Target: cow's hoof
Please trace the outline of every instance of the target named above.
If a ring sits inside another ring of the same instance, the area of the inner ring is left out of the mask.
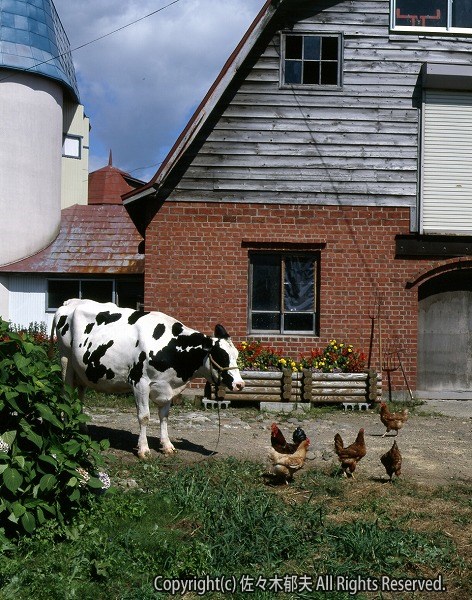
[[[171,455],[177,452],[176,450],[172,445],[171,447],[167,447],[162,449],[162,452],[167,456]]]
[[[137,455],[139,459],[144,460],[148,459],[151,457],[151,453],[149,449],[145,450],[138,451]]]

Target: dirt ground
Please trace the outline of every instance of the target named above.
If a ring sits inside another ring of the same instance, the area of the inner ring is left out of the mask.
[[[276,421],[288,439],[293,431],[299,425],[304,429],[311,442],[305,469],[330,470],[337,461],[333,446],[334,434],[339,432],[347,445],[354,440],[360,427],[364,427],[367,453],[356,470],[356,478],[360,480],[386,480],[386,473],[378,458],[391,447],[395,438],[403,457],[402,478],[421,485],[433,486],[446,484],[455,481],[472,482],[472,401],[461,401],[437,402],[421,406],[414,412],[396,439],[392,431],[382,438],[385,428],[381,422],[376,408],[365,411],[359,410],[344,412],[342,408],[314,417],[301,411],[283,414],[236,407],[218,410],[176,406],[171,408],[168,427],[171,440],[178,452],[165,460],[195,461],[204,460],[211,456],[254,460],[268,465],[267,456],[270,446],[270,424]],[[137,461],[136,451],[138,426],[134,410],[94,409],[88,411],[92,418],[88,431],[94,439],[109,438],[111,446],[109,452],[123,460]],[[149,445],[154,456],[160,452],[158,415],[156,410],[152,415],[148,431]]]

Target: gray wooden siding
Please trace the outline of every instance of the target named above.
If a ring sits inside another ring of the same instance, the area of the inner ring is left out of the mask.
[[[304,2],[292,0],[291,9],[269,34],[270,42],[263,47],[249,72],[240,71],[232,85],[234,95],[217,108],[220,112],[212,129],[191,148],[188,167],[177,174],[181,178],[169,199],[200,201],[237,201],[330,204],[396,205],[416,207],[418,172],[418,147],[421,101],[420,69],[424,62],[472,64],[472,38],[461,38],[391,34],[389,30],[389,2],[371,0]],[[343,33],[343,85],[341,90],[313,89],[279,89],[280,31],[293,25],[293,31]]]

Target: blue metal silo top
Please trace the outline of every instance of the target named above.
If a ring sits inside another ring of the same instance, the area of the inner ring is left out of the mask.
[[[79,103],[79,92],[68,39],[52,0],[0,0],[0,68],[7,68],[39,74],[61,82],[73,96],[75,100]]]

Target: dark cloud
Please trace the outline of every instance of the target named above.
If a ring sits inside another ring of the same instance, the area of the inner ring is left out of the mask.
[[[81,100],[91,121],[91,138],[90,171],[102,167],[108,160],[108,153],[112,148],[114,164],[141,179],[149,180],[212,83],[223,65],[264,3],[264,0],[182,0],[152,16],[74,52],[73,57],[78,77]],[[73,49],[106,34],[169,4],[170,0],[131,0],[120,3],[120,11],[116,10],[116,0],[56,0],[55,4]]]

